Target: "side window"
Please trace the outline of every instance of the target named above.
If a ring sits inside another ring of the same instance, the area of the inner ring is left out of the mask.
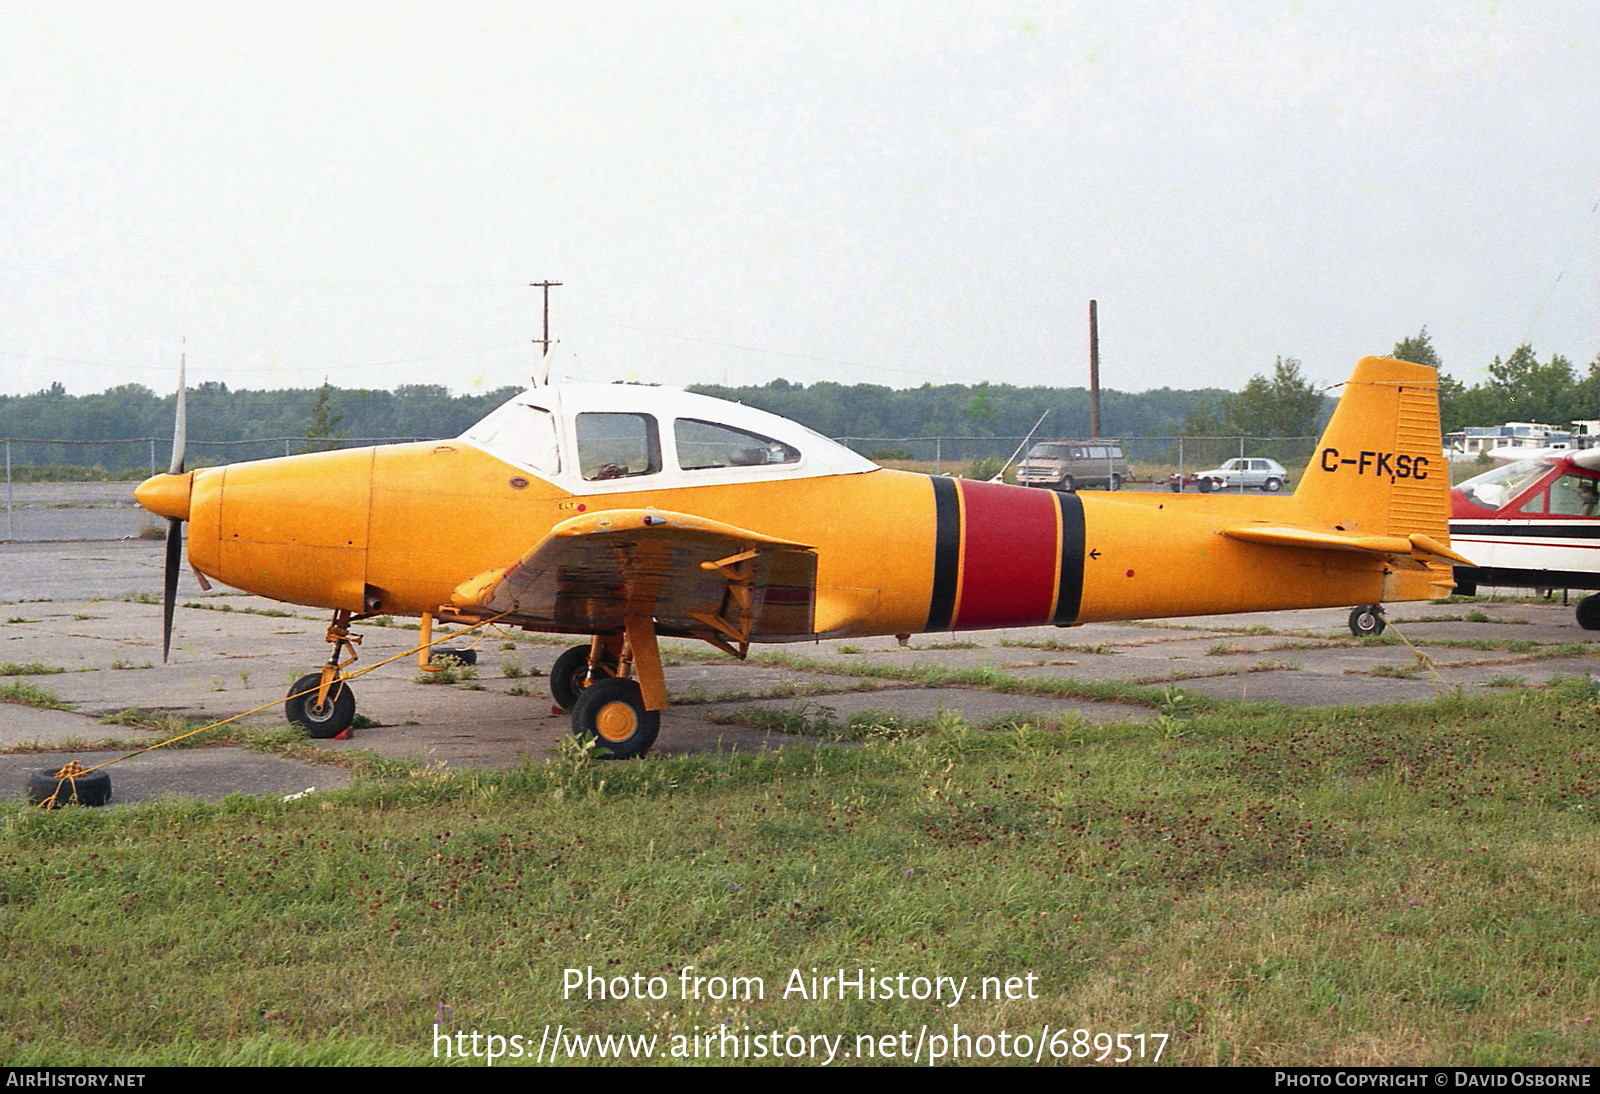
[[[660,447],[656,419],[651,415],[627,413],[580,413],[576,419],[576,435],[580,468],[585,480],[596,481],[652,474],[661,470]]]
[[[1597,515],[1597,501],[1599,497],[1596,480],[1572,474],[1565,474],[1552,483],[1547,493],[1533,498],[1523,507],[1523,511],[1538,512],[1544,499],[1549,498],[1543,510],[1552,516],[1569,516],[1592,517]]]
[[[800,455],[796,449],[782,442],[757,434],[705,421],[690,419],[679,419],[673,424],[679,462],[684,470],[798,463]]]

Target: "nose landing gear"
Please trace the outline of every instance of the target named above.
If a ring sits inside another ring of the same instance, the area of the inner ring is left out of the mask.
[[[284,705],[286,721],[304,726],[312,738],[346,740],[356,712],[356,701],[352,690],[343,678],[343,670],[358,659],[356,648],[361,642],[361,635],[351,633],[349,625],[359,617],[343,609],[335,611],[325,639],[334,646],[320,672],[303,676],[292,685]]]

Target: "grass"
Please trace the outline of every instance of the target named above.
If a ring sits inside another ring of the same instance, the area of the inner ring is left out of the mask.
[[[71,705],[64,702],[52,692],[34,685],[20,682],[0,683],[0,703],[10,703],[43,709],[66,710],[71,709]]]
[[[1298,711],[1198,704],[1169,687],[1169,723],[1108,726],[1018,718],[988,730],[947,715],[909,727],[863,715],[854,744],[599,763],[570,748],[556,761],[492,773],[371,767],[360,786],[305,797],[153,802],[104,810],[0,807],[0,991],[8,1001],[0,1052],[9,1065],[400,1064],[432,1063],[434,1027],[539,1039],[545,1029],[655,1037],[661,1052],[699,1029],[837,1035],[853,1054],[858,1034],[1037,1032],[1040,1027],[1169,1035],[1163,1062],[1192,1065],[1578,1065],[1600,1064],[1600,952],[1592,944],[1600,887],[1596,807],[1600,784],[1600,706],[1584,680],[1551,688],[1404,706]],[[963,977],[971,993],[955,1008],[902,999],[785,999],[784,988],[812,971]],[[663,999],[603,998],[565,988],[569,968],[607,977],[662,977]],[[686,997],[678,985],[689,975],[747,978],[737,998]],[[43,990],[40,973],[70,960],[94,991]],[[1010,1000],[979,992],[984,976],[1032,985]]]
[[[46,675],[63,673],[68,670],[60,667],[51,666],[36,662],[21,663],[9,662],[0,662],[0,676]]]

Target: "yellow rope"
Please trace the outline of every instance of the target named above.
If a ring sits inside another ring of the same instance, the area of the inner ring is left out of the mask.
[[[204,732],[226,725],[275,706],[284,701],[314,693],[320,686],[320,680],[318,685],[232,716],[114,758],[86,769],[75,760],[68,762],[54,777],[73,783],[74,797],[76,792],[75,779],[123,761],[175,743]],[[340,683],[357,678],[368,672],[464,634],[471,633],[496,622],[513,612],[507,611],[481,621],[451,635],[443,635],[339,678]],[[59,784],[57,791],[39,804],[46,809],[53,808],[60,791]]]
[[[1446,683],[1438,671],[1432,658],[1415,646],[1393,622],[1389,621],[1388,628],[1412,653],[1415,658],[1431,675],[1436,695],[1443,698],[1459,693],[1459,688]]]

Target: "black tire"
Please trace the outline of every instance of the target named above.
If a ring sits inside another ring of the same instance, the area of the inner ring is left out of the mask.
[[[1183,486],[1181,482],[1174,482],[1170,484],[1170,492],[1182,492]]]
[[[1196,481],[1197,489],[1202,493],[1209,493],[1213,491],[1215,483],[1209,478],[1201,478]]]
[[[564,710],[572,712],[581,693],[586,689],[589,664],[590,644],[570,647],[557,658],[550,672],[550,689],[553,701]],[[614,673],[616,668],[615,661],[607,655],[599,668],[608,676]]]
[[[1075,492],[1075,482],[1073,476],[1066,474],[1061,480],[1056,489],[1060,492],[1072,493]]]
[[[320,708],[315,705],[316,695],[315,690],[321,679],[321,673],[312,673],[299,678],[291,687],[284,705],[286,721],[304,726],[313,739],[332,739],[349,729],[355,716],[356,703],[352,688],[342,681],[337,681],[330,687],[327,699]]]
[[[581,694],[572,710],[573,733],[582,740],[594,739],[596,756],[614,759],[626,759],[644,755],[654,743],[659,732],[659,712],[645,710],[638,684],[630,679],[611,677],[591,683]]]
[[[1358,637],[1370,637],[1382,634],[1386,627],[1386,623],[1383,617],[1380,605],[1362,605],[1351,609],[1348,621],[1348,627],[1352,634]]]
[[[1109,478],[1108,491],[1117,491],[1121,490],[1123,481],[1120,475],[1114,474]]]
[[[1263,486],[1263,490],[1267,492],[1279,492],[1282,488],[1283,484],[1282,480],[1275,477],[1267,479]]]
[[[463,666],[477,665],[478,659],[478,653],[476,649],[435,647],[431,655],[431,661],[436,661],[443,658],[451,658]]]
[[[1590,595],[1579,601],[1575,612],[1577,621],[1582,628],[1588,630],[1600,630],[1600,595]]]
[[[55,795],[54,805],[74,803],[86,806],[98,806],[107,804],[111,796],[111,784],[109,771],[99,770],[71,779],[57,779],[55,774],[56,768],[33,772],[28,775],[27,792],[28,800],[34,804],[41,804]]]

